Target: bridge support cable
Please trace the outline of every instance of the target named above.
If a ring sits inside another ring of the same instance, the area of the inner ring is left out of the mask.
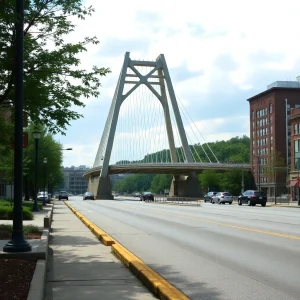
[[[200,141],[199,141],[197,136],[192,126],[189,126],[195,137],[203,151],[205,155],[209,161],[210,162],[212,162],[204,147]],[[189,137],[190,143],[193,147],[197,154],[198,154],[198,153],[194,145],[194,143],[192,139],[190,138]],[[186,116],[184,111],[181,110],[183,115],[187,121],[187,125],[189,122]],[[184,106],[183,105],[180,101],[179,104],[181,104],[184,109]],[[197,126],[194,123],[195,127]],[[178,96],[177,99],[179,99]],[[200,157],[199,154],[198,157]],[[187,135],[189,138],[188,134]]]
[[[212,154],[218,163],[219,163],[219,161],[215,154],[211,148],[202,134],[198,128],[195,123],[190,116],[188,112],[181,101],[179,97],[177,95],[177,97],[179,104],[182,108],[182,112],[187,121],[188,121],[188,119],[189,118],[192,123],[204,141],[206,145],[209,149]],[[187,118],[186,115],[189,117]]]

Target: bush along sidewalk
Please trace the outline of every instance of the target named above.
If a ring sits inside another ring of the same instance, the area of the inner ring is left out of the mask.
[[[34,203],[33,201],[23,201],[22,204],[22,206],[28,208],[32,211],[33,211]],[[3,206],[8,206],[12,207],[13,205],[13,201],[7,200],[0,200],[0,207]],[[38,204],[38,207],[41,211],[42,207],[42,203],[36,203]]]
[[[13,209],[12,202],[7,200],[0,200],[0,220],[12,220],[13,218]],[[22,203],[23,209],[23,220],[33,220],[33,213],[32,213],[34,205],[34,202],[28,202],[23,201]],[[42,205],[43,204],[39,203],[38,204],[39,209],[42,209]]]
[[[24,225],[23,228],[24,237],[27,239],[40,239],[42,234],[42,232],[37,226],[31,225]],[[3,239],[10,239],[13,228],[13,226],[11,225],[4,224],[0,224],[0,240]]]
[[[7,206],[0,206],[0,220],[13,220],[13,207]],[[26,207],[23,207],[23,220],[33,220],[33,214],[31,210],[30,212],[30,209]]]

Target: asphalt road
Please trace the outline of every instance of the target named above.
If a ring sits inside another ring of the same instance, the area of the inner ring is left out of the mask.
[[[103,229],[192,299],[237,300],[255,299],[290,300],[300,299],[300,209],[295,208],[253,207],[233,205],[215,205],[202,203],[202,206],[183,206],[149,203],[120,199],[113,201],[82,201],[82,198],[72,197],[69,203],[81,212],[93,222]]]

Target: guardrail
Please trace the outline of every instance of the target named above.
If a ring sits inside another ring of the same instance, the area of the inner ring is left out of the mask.
[[[199,198],[185,197],[179,197],[161,196],[155,196],[154,198],[154,202],[169,203],[185,204],[189,204],[200,205],[201,200]]]

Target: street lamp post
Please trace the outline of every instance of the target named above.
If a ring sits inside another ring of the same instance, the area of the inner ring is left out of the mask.
[[[46,194],[46,173],[47,158],[44,158],[43,162],[44,164],[44,194],[43,201],[43,205],[45,205],[45,195],[47,195],[47,199],[48,197],[48,190]]]
[[[3,248],[3,252],[26,252],[31,251],[31,245],[24,239],[23,228],[23,210],[22,206],[23,190],[23,117],[24,95],[24,82],[23,84],[24,77],[23,73],[24,67],[23,68],[24,60],[24,0],[16,0],[15,13],[16,18],[15,25],[15,56],[14,60],[15,76],[14,74],[15,84],[15,99],[14,108],[15,112],[14,145],[14,196],[13,219],[13,225],[12,238]]]
[[[38,204],[37,200],[38,188],[38,144],[41,134],[41,132],[36,130],[36,131],[33,132],[33,134],[35,141],[35,189],[34,202],[34,206],[33,211],[36,212],[38,211]]]

